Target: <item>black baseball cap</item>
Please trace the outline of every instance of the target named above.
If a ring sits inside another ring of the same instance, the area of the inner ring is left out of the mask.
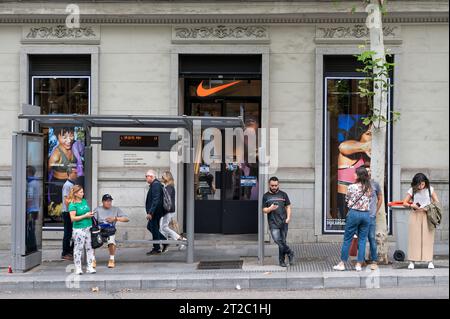
[[[104,194],[102,198],[102,201],[113,200],[112,196],[109,194]]]

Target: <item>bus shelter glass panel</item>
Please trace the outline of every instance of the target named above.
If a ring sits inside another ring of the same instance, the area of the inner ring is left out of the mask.
[[[25,243],[25,254],[27,255],[42,249],[42,232],[43,210],[43,143],[41,138],[31,137],[27,137],[26,146],[26,179],[24,182],[26,185],[26,204]]]

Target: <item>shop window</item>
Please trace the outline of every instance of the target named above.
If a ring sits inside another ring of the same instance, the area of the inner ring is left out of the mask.
[[[372,126],[363,124],[363,119],[367,116],[370,110],[366,98],[360,97],[357,89],[363,77],[326,77],[324,82],[325,92],[325,109],[324,126],[325,130],[324,153],[324,233],[339,233],[345,230],[345,220],[348,210],[345,200],[345,196],[349,185],[355,182],[355,171],[360,166],[370,167],[371,156]],[[385,200],[390,199],[390,141],[390,126],[388,126],[388,140],[386,152],[386,169],[385,184],[382,188]],[[390,221],[390,215],[387,222],[389,227]]]
[[[41,114],[90,114],[90,55],[31,55],[29,59],[30,63],[30,103],[41,107]],[[69,178],[76,184],[84,186],[85,154],[85,131],[83,127],[56,125],[52,127],[40,127],[41,133],[45,134],[44,152],[45,156],[44,161],[44,229],[62,228],[64,219],[63,211],[67,211],[63,202],[63,186]]]

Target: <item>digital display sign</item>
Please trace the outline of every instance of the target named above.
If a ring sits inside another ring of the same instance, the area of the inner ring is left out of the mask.
[[[119,139],[120,141],[119,146],[122,147],[155,147],[153,148],[159,147],[159,136],[157,135],[140,135],[134,134],[132,135],[129,134],[125,135],[120,135]]]

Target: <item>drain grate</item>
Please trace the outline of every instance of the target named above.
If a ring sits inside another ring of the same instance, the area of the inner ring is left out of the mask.
[[[242,269],[243,261],[244,260],[227,260],[225,261],[200,261],[197,268],[198,269],[204,270],[209,269]]]

